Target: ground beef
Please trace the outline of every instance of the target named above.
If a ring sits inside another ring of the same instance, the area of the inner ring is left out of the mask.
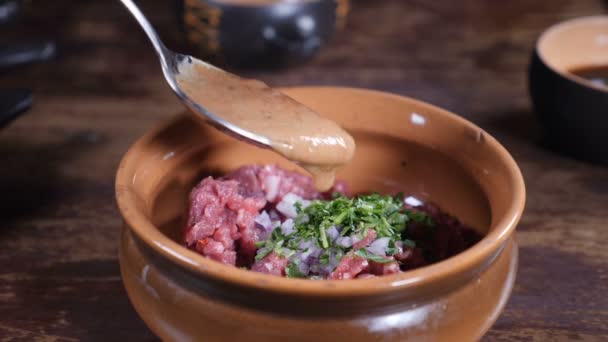
[[[359,241],[353,245],[353,249],[356,250],[369,246],[376,238],[377,234],[375,230],[371,229],[367,231],[367,235],[360,241]]]
[[[286,194],[291,193],[308,200],[322,198],[330,199],[333,193],[338,192],[345,195],[349,195],[348,185],[342,181],[336,181],[333,187],[328,191],[324,193],[317,192],[311,177],[297,172],[283,169],[275,165],[257,166],[259,165],[250,165],[244,166],[224,176],[224,179],[229,179],[238,181],[243,190],[243,195],[247,196],[263,194],[270,203],[278,203]]]
[[[343,257],[338,264],[334,272],[330,274],[329,279],[343,280],[344,279],[365,279],[383,275],[393,274],[401,272],[399,264],[391,257],[387,257],[387,260],[394,260],[386,263],[381,263],[367,260],[357,255],[350,254]]]
[[[280,256],[273,252],[272,251],[269,255],[254,263],[251,269],[253,271],[280,276],[285,276],[285,269],[287,265],[288,261],[286,258]]]
[[[223,178],[225,179],[238,181],[239,185],[239,192],[242,196],[249,197],[264,197],[264,193],[261,182],[258,177],[258,174],[261,167],[256,165],[240,167],[236,170],[227,174]]]
[[[341,259],[336,268],[329,276],[328,279],[336,280],[353,279],[367,268],[369,265],[368,261],[364,258],[357,255],[351,254],[347,254]]]
[[[355,277],[357,278],[355,279],[366,279],[375,278],[376,276],[376,275],[368,273],[361,273]]]
[[[185,227],[184,240],[188,247],[209,258],[226,264],[247,267],[254,271],[285,277],[285,268],[290,260],[273,252],[254,263],[257,250],[256,243],[270,234],[270,223],[280,225],[287,218],[277,211],[276,205],[289,193],[307,200],[320,199],[331,199],[333,192],[340,192],[348,196],[349,192],[344,182],[337,182],[329,192],[319,193],[314,187],[311,177],[271,165],[265,166],[243,166],[219,179],[205,178],[191,191],[187,222]],[[316,274],[329,279],[362,279],[396,273],[420,267],[448,258],[470,247],[482,238],[479,234],[452,216],[442,211],[435,205],[428,203],[415,207],[404,205],[405,210],[424,212],[430,216],[433,223],[409,220],[403,238],[415,241],[415,247],[398,245],[398,254],[385,257],[391,262],[383,263],[370,261],[352,252],[368,246],[378,238],[376,231],[370,228],[364,237],[354,243],[353,250],[331,265],[338,264],[332,273],[330,269]],[[262,210],[266,211],[265,225],[255,221]]]
[[[190,203],[188,219],[186,226],[184,239],[187,246],[210,258],[227,264],[236,265],[236,245],[234,241],[238,241],[239,249],[239,258],[243,258],[245,263],[251,263],[255,254],[255,243],[257,239],[253,221],[266,202],[265,198],[252,192],[247,192],[240,183],[234,180],[217,180],[209,177],[202,180],[192,191],[190,195]]]
[[[402,252],[394,256],[395,260],[399,261],[401,264],[401,268],[403,271],[423,266],[427,264],[422,252],[422,248],[410,247],[404,247]]]
[[[425,212],[435,221],[435,226],[429,226],[423,223],[417,222],[409,222],[406,233],[409,239],[416,241],[417,247],[422,248],[415,251],[414,259],[408,262],[411,268],[418,267],[422,265],[443,260],[461,252],[477,243],[482,238],[476,231],[460,222],[457,218],[442,211],[435,205],[431,203],[426,203],[423,205],[409,210]],[[424,258],[424,262],[419,261],[420,257]]]
[[[193,189],[190,195],[190,205],[185,232],[185,241],[187,246],[212,259],[228,264],[248,267],[252,264],[256,253],[255,243],[259,240],[259,231],[255,228],[254,220],[261,210],[267,203],[269,179],[276,181],[276,190],[271,200],[276,203],[289,192],[308,199],[322,198],[322,194],[315,190],[311,177],[300,174],[296,172],[285,170],[273,165],[263,166],[252,165],[242,167],[225,175],[222,179],[205,178]],[[346,186],[338,184],[342,191],[346,191]]]
[[[384,275],[393,274],[401,272],[399,264],[391,257],[389,259],[393,259],[393,261],[385,263],[380,263],[372,261],[369,262],[369,265],[366,271],[371,274],[376,275]]]
[[[306,199],[313,199],[320,198],[321,194],[315,188],[311,177],[292,171],[285,170],[274,165],[266,165],[259,170],[258,174],[258,178],[267,194],[272,189],[268,189],[273,185],[271,183],[273,179],[278,180],[278,186],[276,192],[267,198],[271,203],[278,203],[286,194],[291,193]]]

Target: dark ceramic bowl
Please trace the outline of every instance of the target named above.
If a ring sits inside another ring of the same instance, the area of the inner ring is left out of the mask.
[[[305,61],[312,57],[331,37],[335,29],[344,20],[348,7],[348,0],[305,0],[297,1],[263,0],[248,1],[242,0],[181,0],[180,4],[179,15],[189,43],[196,49],[196,53],[203,58],[215,62],[237,67],[278,67]]]
[[[533,54],[529,72],[529,89],[536,113],[543,127],[546,141],[552,148],[564,153],[587,161],[608,164],[608,89],[571,73],[572,70],[592,66],[608,65],[608,16],[596,16],[574,19],[560,23],[546,30],[539,39]]]

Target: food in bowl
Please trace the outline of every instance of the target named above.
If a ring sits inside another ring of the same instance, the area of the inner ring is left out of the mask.
[[[375,190],[388,195],[402,189],[422,200],[429,200],[484,235],[483,240],[457,255],[427,266],[388,276],[344,281],[328,281],[278,277],[223,264],[184,247],[183,230],[189,191],[206,175],[224,176],[244,165],[259,163],[280,165],[290,170],[293,166],[277,154],[226,136],[187,113],[179,115],[149,132],[132,146],[118,168],[116,187],[118,204],[125,223],[120,246],[121,276],[131,303],[149,328],[163,341],[201,340],[206,341],[339,341],[348,336],[349,341],[478,341],[500,315],[513,289],[518,267],[518,249],[514,234],[526,200],[522,175],[512,157],[493,137],[469,122],[442,109],[409,98],[368,90],[322,87],[286,89],[285,93],[343,126],[357,140],[357,152],[352,161],[338,171],[337,178],[348,183],[351,194]]]
[[[368,278],[401,272],[443,260],[464,250],[480,240],[481,236],[474,230],[432,204],[424,204],[415,198],[401,195],[382,195],[375,193],[350,196],[346,183],[338,182],[327,192],[317,192],[311,177],[273,165],[248,165],[231,172],[220,178],[206,177],[191,191],[184,241],[188,247],[213,260],[257,272],[292,278],[327,279],[345,279]]]

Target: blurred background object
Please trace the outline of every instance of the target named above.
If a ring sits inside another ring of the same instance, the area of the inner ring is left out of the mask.
[[[307,61],[323,46],[328,42],[337,28],[343,27],[349,7],[348,0],[178,0],[178,15],[189,42],[198,56],[210,62],[236,67],[282,67]]]
[[[0,72],[7,72],[19,66],[37,62],[43,62],[55,56],[56,50],[55,42],[49,41],[32,41],[19,39],[14,42],[4,42],[0,47]],[[0,88],[0,128],[1,128],[29,109],[32,104],[32,94],[31,90],[22,88]],[[23,1],[17,0],[0,0],[0,24],[6,24],[14,20],[21,11],[23,7]],[[0,25],[0,30],[4,29]]]
[[[30,89],[2,89],[0,92],[0,129],[14,119],[20,114],[26,111],[31,106],[32,100],[32,95]]]
[[[21,9],[22,5],[21,0],[2,0],[0,3],[0,25],[8,22],[18,14]]]
[[[566,20],[548,28],[540,37],[534,50],[529,71],[529,87],[534,110],[543,128],[543,136],[546,144],[558,152],[587,161],[608,165],[608,157],[608,90],[605,79],[608,75],[608,15],[598,15]]]

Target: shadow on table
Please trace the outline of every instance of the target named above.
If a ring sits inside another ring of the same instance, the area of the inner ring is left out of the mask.
[[[519,148],[517,151],[520,155],[523,153],[532,153],[529,158],[538,158],[539,153],[543,155],[560,158],[565,158],[571,161],[576,160],[557,151],[545,141],[540,123],[537,119],[535,114],[530,109],[511,109],[498,113],[494,112],[486,116],[488,118],[482,125],[503,144],[508,148],[512,142],[516,142],[522,146],[527,146],[533,149],[523,149]]]
[[[505,135],[527,143],[545,147],[542,141],[542,131],[540,125],[537,120],[534,113],[529,110],[523,109],[513,109],[497,113],[495,112],[483,117],[488,117],[487,121],[483,125],[491,131],[497,132],[502,135]]]
[[[74,191],[70,187],[70,181],[60,174],[59,168],[84,153],[88,146],[78,141],[78,138],[70,138],[64,142],[53,144],[35,144],[19,140],[12,140],[4,139],[0,140],[0,154],[2,161],[0,168],[0,215],[2,222],[0,230],[10,229],[15,221],[22,219],[35,217],[43,214],[54,215],[61,201],[65,201]]]
[[[485,128],[500,141],[504,143],[508,147],[509,142],[515,141],[520,144],[526,145],[535,149],[518,149],[517,153],[530,153],[528,158],[536,158],[543,157],[543,163],[555,162],[566,163],[573,163],[571,165],[575,165],[584,164],[590,166],[597,166],[598,164],[589,161],[580,156],[559,150],[559,149],[545,140],[540,123],[532,111],[523,109],[521,110],[511,110],[500,113],[492,113],[488,115],[486,121],[480,124]]]

